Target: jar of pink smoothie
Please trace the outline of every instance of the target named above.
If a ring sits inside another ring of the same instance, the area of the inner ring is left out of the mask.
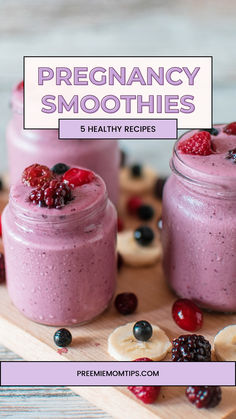
[[[12,107],[12,118],[8,125],[6,135],[8,155],[8,162],[11,184],[16,183],[24,169],[34,163],[44,164],[51,168],[58,163],[65,163],[71,166],[76,166],[87,167],[100,175],[104,180],[106,184],[109,196],[113,203],[117,206],[118,200],[118,176],[120,157],[119,149],[117,140],[58,140],[58,130],[23,130],[23,83],[21,83],[13,90],[11,103]]]
[[[207,309],[225,312],[236,312],[236,133],[226,129],[226,125],[216,125],[210,138],[211,150],[209,156],[186,154],[181,151],[181,143],[193,136],[197,131],[188,132],[181,137],[176,144],[170,164],[173,173],[168,180],[164,189],[162,238],[164,253],[163,265],[166,277],[170,286],[178,296],[193,300],[200,306]]]
[[[115,291],[117,270],[116,265],[116,234],[117,218],[115,208],[108,198],[104,181],[97,174],[91,182],[73,189],[73,199],[60,209],[37,206],[28,200],[32,188],[19,181],[11,188],[9,203],[5,209],[2,218],[3,238],[4,242],[8,292],[13,303],[25,316],[36,322],[55,326],[70,325],[88,322],[104,311],[109,304]]]

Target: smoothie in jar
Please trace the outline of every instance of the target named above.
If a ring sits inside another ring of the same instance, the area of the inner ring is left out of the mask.
[[[76,166],[87,167],[100,175],[104,180],[106,184],[109,196],[113,203],[117,206],[118,200],[118,176],[120,157],[119,149],[117,140],[58,140],[58,130],[23,130],[23,81],[13,90],[11,103],[12,109],[12,118],[8,125],[6,134],[8,154],[8,162],[10,177],[10,183],[13,184],[17,182],[24,168],[36,162],[47,165],[51,169],[56,163],[65,162],[70,166]]]
[[[188,132],[176,143],[171,161],[172,174],[164,187],[162,240],[164,251],[164,270],[168,283],[178,296],[191,299],[206,309],[228,312],[236,312],[236,123],[227,125],[218,125],[209,133],[197,131]]]
[[[116,284],[116,228],[117,222],[116,211],[112,203],[108,200],[105,184],[100,177],[88,171],[92,176],[72,189],[70,198],[66,204],[55,208],[54,203],[50,201],[52,193],[47,192],[48,202],[41,197],[39,203],[40,191],[36,195],[37,203],[30,201],[29,196],[33,197],[32,192],[35,188],[19,181],[11,188],[9,203],[3,213],[2,222],[8,290],[11,300],[23,314],[34,321],[49,325],[69,325],[87,322],[105,310],[112,298]],[[56,179],[48,182],[58,183]],[[56,185],[59,189],[65,187]],[[46,204],[51,205],[50,209]]]

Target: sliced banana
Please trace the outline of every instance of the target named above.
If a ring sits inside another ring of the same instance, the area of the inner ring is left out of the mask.
[[[236,325],[230,325],[217,332],[219,333],[215,336],[214,343],[214,348],[216,357],[218,361],[236,361]]]
[[[143,166],[142,169],[142,176],[138,177],[133,177],[129,167],[125,167],[120,170],[120,184],[121,190],[134,194],[138,193],[140,194],[151,191],[152,190],[156,180],[158,176],[156,171],[155,171],[151,168],[147,166]]]
[[[111,333],[108,339],[108,351],[109,355],[119,361],[132,361],[138,358],[147,357],[155,361],[161,361],[171,349],[172,345],[165,332],[156,325],[152,325],[153,332],[152,336],[147,342],[139,341],[134,337],[133,332],[133,327],[135,323],[131,322],[117,328]]]
[[[126,264],[135,267],[141,267],[150,266],[156,263],[161,258],[162,254],[162,249],[160,240],[156,236],[152,243],[147,246],[142,246],[135,240],[134,235],[134,231],[130,230],[127,230],[122,232],[118,233],[117,244],[117,248],[123,259]]]

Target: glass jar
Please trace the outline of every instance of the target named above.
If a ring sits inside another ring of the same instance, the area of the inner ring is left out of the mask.
[[[115,208],[107,197],[105,184],[100,177],[90,183],[74,189],[74,199],[61,209],[54,209],[42,208],[31,203],[27,199],[31,188],[19,182],[11,188],[9,203],[3,213],[2,222],[8,292],[13,303],[25,316],[36,322],[57,326],[77,324],[89,321],[105,310],[111,300],[115,290],[117,269],[116,264],[116,234],[117,218]]]
[[[79,166],[88,168],[99,174],[104,180],[107,186],[109,197],[116,206],[118,202],[118,177],[120,156],[118,144],[118,140],[58,140],[58,130],[23,130],[23,93],[22,84],[13,90],[11,105],[12,103],[12,118],[8,125],[6,135],[8,155],[8,162],[10,177],[10,183],[13,184],[18,180],[25,167],[35,163],[44,164],[51,168],[57,163],[66,161],[69,166]]]
[[[162,226],[162,240],[164,253],[163,266],[168,283],[178,296],[193,300],[200,306],[207,309],[225,312],[236,312],[236,187],[236,167],[233,162],[225,158],[227,152],[236,142],[236,138],[223,133],[221,124],[216,128],[220,131],[217,138],[211,140],[215,151],[209,156],[185,156],[178,152],[178,143],[193,133],[188,133],[176,143],[170,165],[173,173],[168,180],[164,188]]]

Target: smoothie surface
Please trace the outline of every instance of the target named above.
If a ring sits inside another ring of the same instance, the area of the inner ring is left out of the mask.
[[[194,134],[200,131],[197,130],[189,131],[182,136],[176,144],[177,155],[182,162],[191,168],[199,172],[205,173],[208,175],[213,175],[215,176],[236,178],[236,163],[231,159],[226,158],[228,151],[234,149],[236,146],[236,135],[229,135],[223,132],[224,125],[215,125],[215,127],[219,132],[217,136],[211,135],[212,146],[215,151],[210,155],[204,156],[185,154],[177,150],[178,144],[185,140],[189,138]]]

